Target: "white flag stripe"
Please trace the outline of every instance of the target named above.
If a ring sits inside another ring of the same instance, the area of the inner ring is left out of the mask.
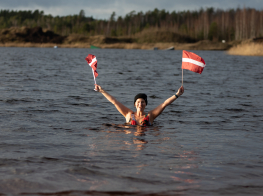
[[[182,58],[182,62],[187,62],[195,64],[201,67],[205,67],[206,65],[204,63],[188,58]]]
[[[92,61],[88,64],[91,66],[96,60],[97,62],[96,58],[97,57],[93,58]]]

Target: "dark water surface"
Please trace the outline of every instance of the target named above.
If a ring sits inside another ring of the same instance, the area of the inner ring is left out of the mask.
[[[154,126],[145,128],[124,126],[125,120],[109,102],[99,93],[93,90],[94,84],[91,70],[84,58],[90,53],[96,55],[98,60],[98,75],[97,81],[102,87],[128,107],[133,109],[133,98],[136,93],[145,92],[149,97],[147,111],[151,110],[175,93],[181,84],[181,65],[182,51],[111,50],[32,48],[0,48],[0,107],[0,195],[135,195],[262,195],[263,189],[263,57],[228,56],[223,51],[193,51],[205,59],[207,66],[201,75],[185,70],[184,75],[185,94],[165,109],[163,114],[156,119]]]

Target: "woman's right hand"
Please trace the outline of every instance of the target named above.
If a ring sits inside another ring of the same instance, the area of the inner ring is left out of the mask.
[[[95,91],[102,92],[103,91],[102,87],[96,84],[95,85]]]
[[[184,92],[184,87],[182,85],[178,90],[176,94],[177,96],[181,96]]]

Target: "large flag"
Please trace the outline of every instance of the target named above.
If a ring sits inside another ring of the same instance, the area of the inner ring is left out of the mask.
[[[182,61],[182,69],[186,69],[197,73],[201,74],[203,70],[206,65],[204,59],[197,55],[191,52],[190,52],[183,50]]]
[[[91,67],[93,69],[94,77],[95,79],[98,75],[97,70],[96,71],[97,67],[97,61],[96,56],[95,56],[91,54],[89,54],[85,59],[87,62]]]

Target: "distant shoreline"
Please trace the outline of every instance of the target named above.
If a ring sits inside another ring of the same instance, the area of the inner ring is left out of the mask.
[[[254,56],[263,56],[263,43],[259,43],[247,42],[234,45],[223,43],[213,42],[205,40],[195,43],[156,43],[141,43],[143,44],[135,43],[125,43],[103,44],[98,44],[94,46],[104,49],[128,49],[157,50],[165,50],[169,48],[173,48],[175,50],[212,50],[210,51],[217,50],[226,51],[230,55]],[[6,43],[0,43],[0,47],[26,47],[49,48],[90,48],[91,44],[89,43],[66,43],[62,44],[50,43],[33,43],[27,42],[25,43],[10,42]]]
[[[226,50],[232,47],[228,44],[221,43],[204,40],[196,43],[176,43],[172,42],[164,43],[122,43],[102,44],[104,43],[94,44],[94,45],[102,49],[138,49],[151,50],[155,49],[160,50],[164,50],[173,47],[174,50]],[[15,42],[9,42],[5,43],[0,43],[0,47],[29,47],[50,48],[54,48],[52,47],[56,46],[59,48],[90,48],[91,44],[89,43],[64,43],[60,44],[52,43],[35,43],[27,42],[23,43]]]
[[[106,49],[132,49],[155,50],[215,50],[228,51],[228,54],[235,55],[244,55],[263,56],[263,37],[254,38],[252,39],[227,42],[224,40],[220,41],[200,40],[202,41],[193,40],[179,34],[163,30],[148,30],[130,37],[124,36],[119,37],[115,36],[111,37],[100,35],[89,36],[80,34],[71,34],[67,36],[62,36],[48,30],[44,31],[41,27],[30,28],[24,27],[14,27],[7,29],[0,30],[0,47],[28,47],[51,48],[89,48],[93,49],[97,48]]]

